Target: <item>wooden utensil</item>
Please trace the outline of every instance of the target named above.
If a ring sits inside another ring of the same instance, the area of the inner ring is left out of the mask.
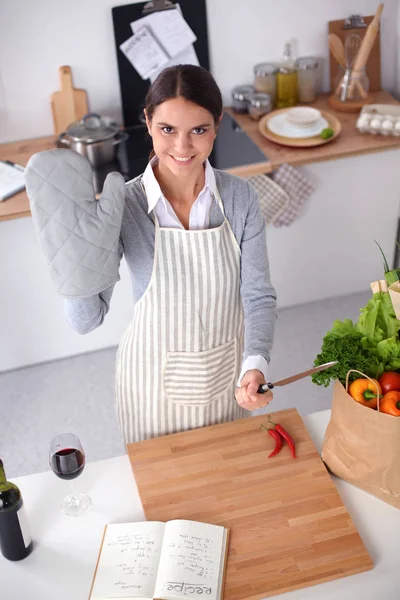
[[[73,86],[71,66],[62,66],[59,68],[60,86],[61,90],[52,94],[51,99],[51,105],[54,127],[54,132],[58,135],[63,132],[75,121],[80,119],[89,112],[86,91],[82,89],[75,89]]]
[[[372,561],[297,411],[290,409],[271,414],[273,421],[282,425],[295,439],[297,459],[293,459],[286,443],[278,455],[268,459],[275,442],[259,425],[267,423],[266,414],[254,417],[160,437],[128,445],[127,450],[147,520],[191,519],[229,527],[231,532],[224,590],[224,600],[257,600],[371,569]]]
[[[343,42],[336,34],[330,33],[328,36],[329,47],[333,55],[341,67],[344,68],[346,67],[346,60]]]
[[[378,7],[377,11],[373,20],[368,27],[365,35],[362,41],[361,47],[357,55],[354,65],[354,70],[359,70],[365,67],[367,63],[371,50],[377,36],[379,29],[380,19],[384,6],[382,2]]]
[[[354,63],[354,71],[358,72],[366,66],[366,65],[379,30],[380,19],[384,6],[382,2],[378,7],[374,18],[368,27],[360,48]],[[350,83],[349,96],[352,97],[355,82],[353,79]]]
[[[262,117],[258,124],[260,133],[266,138],[271,141],[284,146],[297,147],[301,148],[318,146],[326,144],[336,139],[340,133],[342,128],[339,119],[331,113],[326,111],[320,111],[322,117],[328,121],[328,126],[334,131],[334,135],[327,139],[323,139],[318,135],[307,138],[292,138],[284,137],[274,133],[268,129],[268,121],[277,114],[286,112],[291,109],[285,108],[278,111],[274,111]]]

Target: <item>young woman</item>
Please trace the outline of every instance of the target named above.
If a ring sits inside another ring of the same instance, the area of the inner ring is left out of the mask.
[[[265,225],[255,191],[246,181],[211,167],[208,161],[223,110],[220,90],[207,70],[190,65],[181,65],[163,70],[147,93],[145,113],[148,130],[153,142],[154,155],[143,174],[126,184],[126,197],[120,237],[120,256],[124,255],[131,273],[134,299],[133,318],[122,339],[117,355],[116,404],[118,420],[126,443],[175,432],[250,416],[250,411],[269,404],[273,393],[257,394],[258,385],[265,383],[276,318],[276,296],[270,282]],[[66,312],[70,325],[83,334],[101,325],[109,309],[112,288],[98,295],[83,299],[66,300]]]

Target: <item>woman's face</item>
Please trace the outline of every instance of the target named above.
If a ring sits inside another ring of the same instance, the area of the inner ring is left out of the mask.
[[[206,161],[212,150],[213,144],[217,131],[213,117],[210,112],[196,104],[186,100],[181,97],[167,100],[156,107],[151,121],[146,117],[146,121],[149,133],[152,137],[154,150],[161,164],[165,165],[173,173],[178,176],[196,171]]]

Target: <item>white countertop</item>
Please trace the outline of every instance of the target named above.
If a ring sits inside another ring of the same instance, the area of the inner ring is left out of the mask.
[[[0,555],[0,600],[88,600],[91,583],[105,523],[137,521],[145,518],[127,455],[115,458],[87,464],[83,473],[74,483],[76,490],[88,493],[93,502],[91,512],[82,517],[74,518],[65,516],[60,509],[61,500],[69,491],[68,483],[57,478],[51,471],[13,479],[22,491],[35,546],[31,555],[21,562],[9,562]],[[374,562],[374,568],[370,571],[280,595],[280,600],[397,600],[400,596],[400,511],[335,477],[334,482]],[[302,418],[319,452],[331,411],[323,411]]]

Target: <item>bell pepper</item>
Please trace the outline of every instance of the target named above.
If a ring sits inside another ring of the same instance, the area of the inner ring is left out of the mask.
[[[380,411],[394,416],[400,416],[400,391],[390,391],[385,394],[379,406]]]
[[[377,405],[377,389],[380,398],[382,395],[382,391],[379,382],[375,379],[358,378],[351,383],[348,390],[351,397],[361,404],[367,406],[371,408],[376,409]]]

